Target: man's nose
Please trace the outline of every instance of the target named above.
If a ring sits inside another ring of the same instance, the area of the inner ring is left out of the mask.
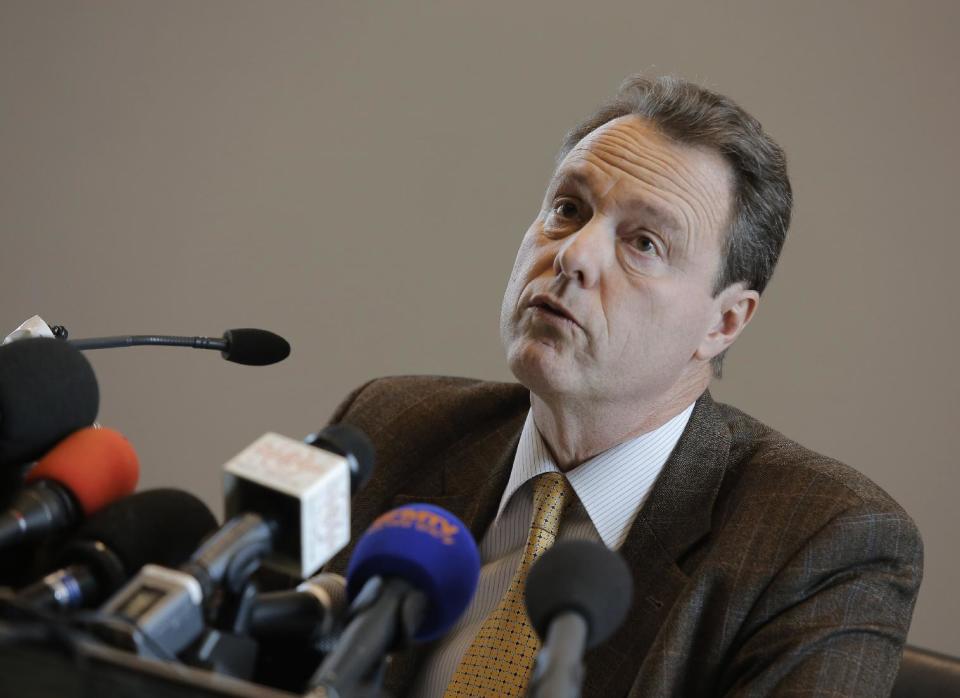
[[[598,283],[604,267],[614,252],[612,247],[614,233],[602,218],[594,217],[576,232],[568,236],[564,241],[554,260],[553,269],[558,276],[562,274],[585,288],[590,288]]]

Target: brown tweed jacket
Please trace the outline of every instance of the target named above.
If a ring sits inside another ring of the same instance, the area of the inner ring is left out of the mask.
[[[632,569],[635,586],[631,612],[615,636],[587,654],[584,697],[749,695],[888,696],[898,666],[921,577],[922,543],[912,519],[883,491],[851,468],[804,448],[734,408],[717,403],[705,392],[620,551]],[[374,477],[353,501],[353,540],[384,510],[413,501],[435,502],[461,517],[479,541],[493,519],[509,473],[530,400],[523,386],[453,378],[402,377],[373,380],[350,394],[332,418],[363,428],[374,442],[378,459]],[[399,654],[387,672],[387,689],[402,696],[426,654],[422,647]],[[333,560],[332,569],[344,570],[352,547]]]

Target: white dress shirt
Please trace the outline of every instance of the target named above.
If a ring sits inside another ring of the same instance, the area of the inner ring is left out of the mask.
[[[469,607],[451,631],[434,643],[409,695],[424,698],[442,696],[460,661],[486,617],[494,610],[506,591],[520,562],[532,519],[532,479],[544,472],[559,471],[534,422],[532,411],[527,414],[507,485],[502,496],[497,514],[480,543],[481,571],[477,591]],[[657,429],[618,445],[570,470],[566,475],[577,497],[569,506],[561,522],[558,540],[583,539],[601,542],[614,551],[620,548],[659,474],[689,421],[694,405],[692,405]]]

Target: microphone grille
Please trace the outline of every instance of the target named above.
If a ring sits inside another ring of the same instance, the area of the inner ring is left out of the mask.
[[[423,621],[414,636],[414,641],[425,642],[436,639],[452,627],[466,609],[476,590],[480,568],[480,555],[474,539],[466,525],[450,512],[429,503],[411,503],[389,511],[379,517],[357,543],[347,568],[348,595],[353,600],[369,579],[374,576],[402,578],[426,596],[428,604]]]
[[[289,343],[282,337],[266,330],[249,328],[227,330],[223,335],[227,343],[227,349],[221,353],[223,358],[229,361],[246,365],[262,366],[279,362],[287,358],[291,351]]]
[[[632,602],[633,586],[631,573],[621,556],[598,543],[580,540],[559,542],[546,551],[533,565],[527,579],[525,594],[527,613],[534,628],[540,637],[544,639],[551,620],[560,613],[571,611],[580,614],[588,623],[587,649],[594,647],[606,640],[622,623]]]
[[[54,480],[69,489],[86,515],[90,515],[108,504],[132,493],[136,487],[139,477],[139,460],[135,451],[127,439],[118,431],[107,428],[88,427],[77,431],[65,438],[46,454],[26,476],[27,482],[43,479]]]
[[[71,541],[65,545],[58,559],[62,565],[81,563],[98,565],[98,558],[91,550],[91,544],[103,544],[121,561],[126,577],[131,576],[147,563],[175,567],[186,561],[204,537],[216,530],[217,522],[207,506],[194,495],[177,489],[159,488],[131,494],[107,506],[87,520],[79,529]],[[118,587],[126,579],[110,580],[114,587]]]
[[[92,367],[80,351],[61,340],[49,338],[30,338],[0,346],[0,466],[17,465],[37,459],[53,446],[76,430],[92,424],[96,417],[99,405],[99,390]]]

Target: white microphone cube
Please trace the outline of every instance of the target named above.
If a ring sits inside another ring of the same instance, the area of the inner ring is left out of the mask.
[[[280,571],[303,579],[309,577],[348,544],[350,535],[350,472],[347,460],[341,456],[275,433],[267,433],[225,464],[225,511],[227,518],[246,512],[256,513],[277,523],[272,552],[263,563]]]

